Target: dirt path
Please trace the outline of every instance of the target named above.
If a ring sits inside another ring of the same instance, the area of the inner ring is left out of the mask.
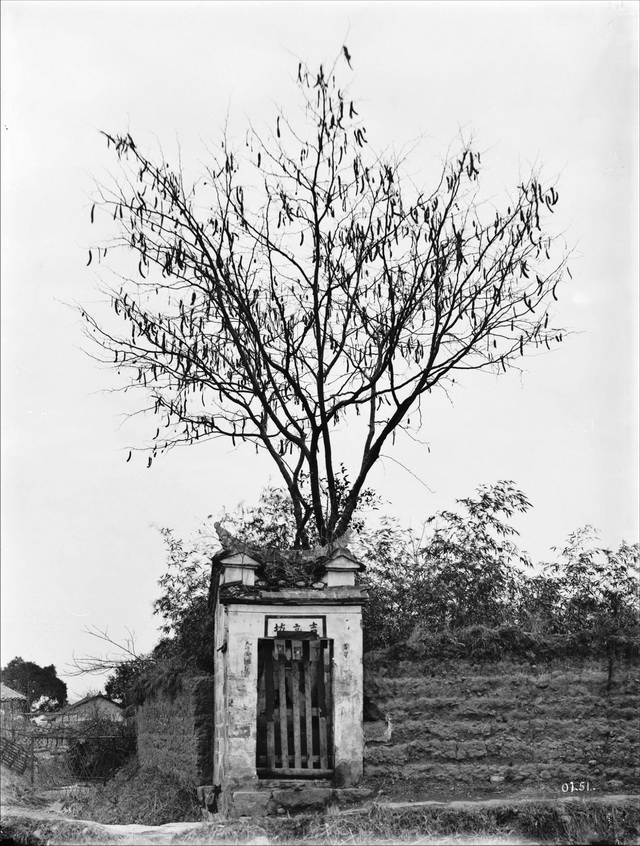
[[[461,800],[443,801],[433,800],[397,802],[391,801],[380,802],[376,804],[389,809],[395,809],[436,806],[445,807],[456,809],[494,807],[505,805],[524,805],[538,802],[553,802],[578,804],[586,800],[582,797],[574,796],[550,797],[546,795],[535,796],[530,795],[525,798],[504,796],[496,798],[477,800]],[[588,802],[611,803],[621,803],[631,801],[640,801],[639,797],[634,794],[621,794],[617,795],[601,794],[595,797],[592,793],[588,793]],[[348,810],[343,813],[350,813]]]
[[[71,826],[81,834],[83,828],[87,836],[87,842],[98,843],[102,833],[104,843],[115,843],[132,844],[132,846],[145,846],[145,844],[165,844],[180,843],[179,838],[200,826],[200,822],[169,823],[159,826],[149,826],[137,824],[103,824],[88,820],[74,819],[56,810],[55,805],[44,808],[37,808],[3,804],[0,808],[0,818],[5,825],[10,824],[12,820],[41,821],[47,824],[47,828],[53,826],[57,831]],[[83,842],[75,836],[73,842],[79,843]]]

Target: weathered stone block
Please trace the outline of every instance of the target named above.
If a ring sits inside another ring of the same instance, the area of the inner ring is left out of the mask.
[[[284,808],[280,805],[272,798],[270,798],[267,804],[267,815],[273,816],[279,813],[285,813]]]
[[[365,801],[371,797],[376,792],[372,789],[368,788],[350,787],[352,788],[333,789],[333,799],[340,805],[344,805],[353,804]]]
[[[406,745],[396,746],[385,746],[381,745],[379,746],[367,747],[365,751],[366,759],[368,765],[373,764],[400,763],[406,760]]]
[[[229,802],[229,814],[235,817],[244,816],[266,816],[270,797],[269,791],[234,791]]]
[[[364,734],[365,742],[387,742],[390,738],[390,734],[389,727],[386,720],[382,720],[374,722],[364,722]]]
[[[355,786],[362,777],[363,773],[363,762],[361,757],[360,759],[347,761],[343,759],[337,762],[334,771],[334,785],[339,788]]]
[[[466,757],[473,758],[477,758],[486,756],[487,752],[486,744],[481,741],[471,741],[461,744],[464,750]]]
[[[252,736],[253,730],[253,726],[248,724],[240,725],[236,724],[231,726],[229,730],[229,738],[248,738]]]
[[[210,818],[206,815],[212,815],[217,812],[217,796],[219,791],[212,785],[203,785],[197,787],[197,791],[198,801],[204,812],[203,816],[207,819]]]
[[[255,767],[253,750],[238,749],[239,744],[236,744],[233,752],[228,757],[228,766],[234,777],[239,779],[246,778],[247,774],[246,770],[255,771]]]
[[[328,788],[300,787],[298,788],[279,790],[274,790],[272,794],[273,800],[288,811],[306,809],[321,809],[327,805],[332,798],[334,790]]]

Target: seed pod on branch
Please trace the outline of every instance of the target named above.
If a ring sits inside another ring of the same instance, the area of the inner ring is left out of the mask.
[[[95,204],[112,209],[123,247],[137,258],[138,270],[113,302],[130,334],[82,310],[92,341],[120,354],[121,373],[129,373],[139,390],[161,400],[152,412],[162,416],[167,445],[219,437],[252,444],[269,454],[289,491],[298,529],[296,544],[307,545],[310,521],[324,543],[346,531],[370,471],[399,427],[419,425],[421,406],[437,383],[452,383],[460,370],[490,370],[499,374],[541,342],[538,314],[544,314],[547,335],[559,338],[561,327],[547,326],[565,271],[566,255],[551,257],[557,245],[548,227],[548,214],[558,201],[558,192],[534,174],[501,203],[481,204],[480,154],[468,144],[445,164],[437,187],[416,187],[415,173],[406,178],[403,160],[377,155],[364,125],[341,125],[359,116],[353,101],[346,107],[334,76],[349,69],[343,60],[327,73],[299,65],[296,84],[303,106],[299,120],[293,112],[276,114],[275,131],[262,138],[255,131],[238,153],[226,141],[209,166],[197,206],[183,176],[164,160],[155,161],[128,136],[105,136],[115,148],[124,175]],[[338,485],[341,446],[339,424],[360,440],[348,449],[352,483]],[[241,154],[260,168],[260,181],[240,177]]]

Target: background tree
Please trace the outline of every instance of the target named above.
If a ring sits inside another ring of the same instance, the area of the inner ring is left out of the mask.
[[[525,513],[531,506],[526,497],[511,481],[500,481],[492,485],[481,485],[474,496],[457,500],[461,511],[443,510],[425,520],[421,537],[385,520],[380,529],[364,536],[362,558],[368,563],[364,580],[369,588],[372,601],[363,610],[366,645],[371,649],[416,638],[425,633],[434,633],[477,625],[495,627],[514,620],[525,571],[531,563],[528,555],[520,550],[512,540],[518,533],[508,520],[517,512]]]
[[[19,656],[10,661],[2,670],[2,682],[11,688],[23,694],[28,698],[29,709],[34,702],[42,697],[57,701],[59,708],[67,703],[67,685],[57,677],[55,665],[42,667],[33,662],[25,661]]]
[[[162,157],[156,163],[127,136],[104,135],[121,163],[121,178],[109,187],[99,185],[96,207],[113,218],[122,235],[114,244],[134,253],[138,274],[108,291],[115,319],[82,311],[88,336],[97,343],[96,358],[112,365],[144,393],[158,424],[147,461],[178,444],[221,437],[250,443],[267,452],[277,466],[293,508],[296,547],[310,545],[310,526],[322,543],[345,533],[368,475],[397,429],[420,428],[422,401],[436,386],[445,387],[466,370],[508,371],[528,350],[545,350],[563,338],[550,313],[565,267],[565,254],[552,258],[555,241],[545,221],[559,199],[556,189],[532,174],[499,207],[478,197],[481,155],[467,143],[446,163],[434,191],[416,187],[397,155],[374,153],[355,105],[338,81],[336,65],[313,73],[301,62],[296,80],[303,107],[302,121],[280,111],[272,131],[248,130],[243,148],[235,149],[226,137],[204,177],[191,186]],[[339,426],[349,425],[352,482],[342,497],[339,490]],[[104,244],[89,251],[89,263],[108,254]]]
[[[133,696],[133,691],[143,672],[145,666],[143,661],[134,662],[130,661],[124,661],[119,664],[108,678],[104,687],[105,695],[125,708],[135,704],[135,700]]]
[[[585,526],[569,535],[563,548],[553,548],[560,556],[556,562],[545,564],[545,571],[553,583],[557,593],[558,620],[561,625],[568,629],[579,623],[586,627],[594,624],[601,628],[609,628],[612,632],[622,623],[637,622],[637,603],[632,600],[638,598],[638,571],[639,549],[638,544],[621,543],[617,550],[602,547],[598,542],[598,534],[592,526]]]
[[[497,625],[511,617],[519,596],[522,573],[532,564],[528,554],[520,550],[512,539],[519,533],[507,521],[516,513],[526,513],[531,506],[526,496],[510,481],[500,481],[492,485],[483,485],[478,488],[476,497],[467,497],[456,501],[462,508],[462,513],[445,510],[430,518],[426,524],[433,526],[433,532],[425,546],[420,551],[425,571],[432,574],[429,629],[458,628],[479,623]]]
[[[604,647],[608,660],[610,687],[612,683],[617,658],[621,655],[632,653],[637,655],[640,647],[640,545],[623,542],[615,549],[602,547],[598,542],[598,534],[592,526],[586,526],[570,534],[564,547],[558,550],[559,557],[557,561],[545,565],[544,569],[547,585],[547,594],[552,593],[555,599],[551,624],[556,632],[569,635],[579,650],[595,645]]]

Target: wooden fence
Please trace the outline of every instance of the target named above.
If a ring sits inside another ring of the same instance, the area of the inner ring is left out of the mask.
[[[11,739],[3,734],[0,737],[0,762],[21,776],[28,770],[29,770],[33,782],[34,759],[32,743],[26,746]]]
[[[327,778],[333,774],[332,716],[331,641],[325,638],[298,639],[294,636],[259,640],[259,687],[258,691],[259,705],[256,769],[261,777],[279,776],[294,777]]]

